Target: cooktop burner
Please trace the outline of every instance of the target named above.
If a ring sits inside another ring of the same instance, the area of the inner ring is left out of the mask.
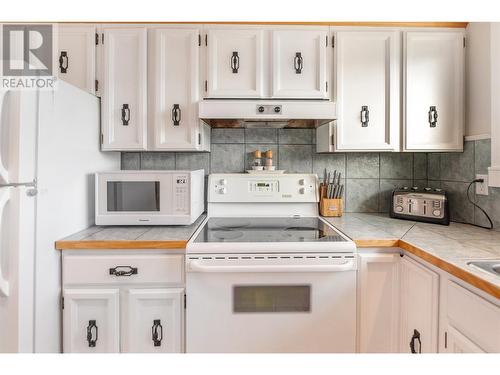
[[[210,218],[199,233],[194,242],[199,243],[233,242],[233,243],[250,242],[344,242],[348,241],[333,228],[317,217],[301,217],[295,218],[273,217],[264,217],[262,218]]]

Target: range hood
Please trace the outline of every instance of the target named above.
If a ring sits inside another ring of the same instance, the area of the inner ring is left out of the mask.
[[[336,107],[334,102],[323,100],[218,100],[206,99],[199,102],[199,118],[212,127],[217,128],[314,128],[334,120],[336,116]]]

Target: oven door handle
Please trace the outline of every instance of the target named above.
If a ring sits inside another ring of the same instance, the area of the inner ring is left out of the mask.
[[[276,272],[335,272],[355,270],[355,263],[353,259],[340,264],[330,265],[296,265],[298,264],[290,265],[208,265],[192,259],[188,264],[188,272],[232,273],[243,272],[267,273]]]

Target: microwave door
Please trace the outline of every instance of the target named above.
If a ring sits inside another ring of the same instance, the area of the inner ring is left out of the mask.
[[[106,191],[107,199],[107,210],[109,213],[128,212],[142,212],[151,213],[160,211],[160,181],[107,181]]]

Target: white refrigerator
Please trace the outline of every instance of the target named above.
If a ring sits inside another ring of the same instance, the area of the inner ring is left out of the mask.
[[[50,91],[0,91],[0,352],[60,352],[62,345],[61,277],[60,254],[53,246],[56,240],[94,225],[94,203],[93,172],[120,169],[120,153],[104,153],[100,151],[100,104],[98,98],[60,80],[56,89]]]

